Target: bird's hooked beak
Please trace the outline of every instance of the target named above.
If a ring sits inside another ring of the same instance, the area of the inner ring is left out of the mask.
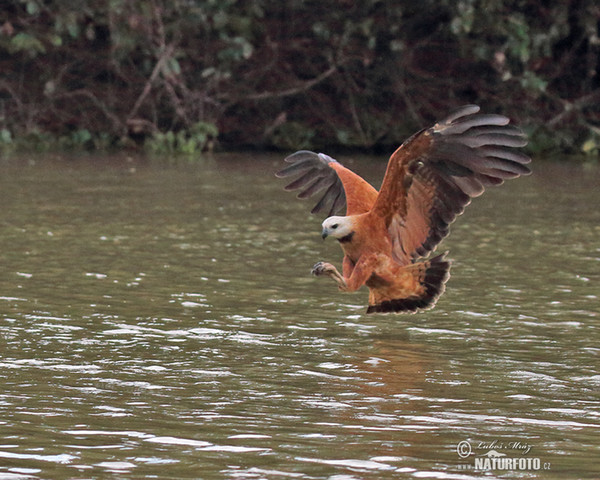
[[[323,240],[327,238],[329,234],[329,232],[327,228],[323,228],[322,232],[322,236]]]

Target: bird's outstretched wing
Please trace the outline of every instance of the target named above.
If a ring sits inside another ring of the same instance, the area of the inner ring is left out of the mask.
[[[449,226],[470,202],[471,198],[481,195],[486,187],[501,184],[504,180],[531,173],[526,165],[531,159],[513,148],[525,146],[527,142],[524,133],[516,127],[508,125],[509,119],[501,115],[489,114],[479,114],[479,106],[469,105],[461,108],[435,125],[412,136],[391,156],[379,195],[372,210],[374,214],[385,219],[393,246],[393,257],[401,264],[409,263],[430,253],[448,233]]]
[[[275,174],[279,177],[285,177],[297,175],[299,176],[286,186],[285,190],[301,190],[297,198],[306,198],[323,193],[316,205],[312,208],[311,213],[318,213],[325,210],[328,217],[346,207],[346,215],[365,213],[371,209],[377,197],[377,190],[359,176],[332,158],[322,153],[303,150],[290,155],[284,160],[291,164]]]

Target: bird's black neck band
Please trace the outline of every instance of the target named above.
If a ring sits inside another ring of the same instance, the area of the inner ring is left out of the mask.
[[[347,243],[351,242],[353,237],[355,233],[353,230],[352,232],[345,236],[338,239],[339,242],[342,243]]]

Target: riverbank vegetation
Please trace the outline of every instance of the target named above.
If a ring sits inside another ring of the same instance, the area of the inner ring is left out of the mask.
[[[558,3],[541,0],[399,0],[336,0],[329,2],[306,0],[108,0],[100,3],[87,0],[17,0],[2,3],[0,22],[0,148],[42,150],[50,148],[77,149],[144,148],[154,152],[194,152],[210,148],[274,148],[288,150],[333,146],[374,151],[396,145],[410,134],[463,103],[478,103],[488,110],[512,117],[529,132],[531,153],[564,152],[597,155],[600,148],[600,6],[593,0],[566,0]]]

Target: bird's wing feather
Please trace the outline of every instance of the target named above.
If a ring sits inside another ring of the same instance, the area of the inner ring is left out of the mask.
[[[359,176],[326,154],[303,150],[290,155],[284,160],[291,164],[275,174],[279,177],[298,176],[284,188],[289,191],[300,190],[297,198],[308,198],[322,193],[321,197],[310,213],[318,213],[324,210],[331,216],[346,206],[346,215],[365,213],[371,209],[377,196],[377,190]]]
[[[391,156],[379,195],[371,213],[385,220],[392,242],[394,259],[403,265],[430,253],[448,233],[449,225],[461,214],[472,198],[481,195],[486,187],[503,183],[504,179],[513,178],[531,173],[526,165],[531,159],[513,148],[523,146],[527,143],[523,132],[516,127],[508,125],[509,119],[500,115],[478,114],[479,107],[470,105],[461,108],[429,129],[422,130],[409,139]]]

